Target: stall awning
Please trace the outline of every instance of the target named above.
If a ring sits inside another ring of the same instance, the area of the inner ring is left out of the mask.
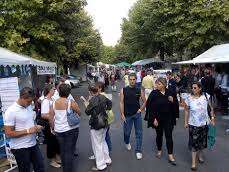
[[[52,62],[48,62],[35,59],[31,58],[27,56],[18,54],[4,48],[1,48],[0,46],[0,65],[6,66],[9,65],[9,66],[16,65],[22,66],[20,65],[30,65],[34,66],[49,67],[57,67],[56,63]]]
[[[126,62],[121,62],[114,65],[117,65],[115,66],[122,67],[130,67],[132,65]]]
[[[193,60],[188,60],[186,61],[182,61],[174,63],[171,64],[193,64]]]
[[[216,63],[229,63],[229,44],[220,44],[222,45],[218,45],[214,46],[203,53],[192,60],[187,61],[183,61],[175,63],[176,64],[199,64]]]
[[[153,63],[160,63],[164,61],[162,61],[158,58],[148,58],[150,59],[145,59],[137,61],[133,63],[132,62],[132,66],[142,66]]]

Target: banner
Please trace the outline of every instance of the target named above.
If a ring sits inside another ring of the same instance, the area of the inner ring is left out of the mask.
[[[54,76],[55,72],[55,67],[43,66],[37,66],[37,75],[42,75],[53,74]]]

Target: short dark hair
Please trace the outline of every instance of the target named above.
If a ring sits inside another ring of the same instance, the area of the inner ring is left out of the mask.
[[[59,96],[62,97],[66,98],[70,95],[71,91],[71,86],[67,84],[61,84],[59,87]]]
[[[133,77],[135,77],[136,80],[137,77],[135,73],[130,73],[128,77],[128,78]]]
[[[99,88],[97,89],[101,89],[101,92],[105,92],[105,84],[102,82],[96,82],[96,84],[95,85]]]
[[[23,99],[34,98],[35,96],[35,94],[32,88],[29,87],[25,87],[21,89],[20,92],[20,98]]]
[[[201,87],[200,95],[204,94],[203,93],[202,89],[202,85],[201,82],[195,81],[193,82],[192,82],[191,86],[193,86],[194,84],[197,85],[200,89]],[[193,95],[193,91],[191,91],[192,96]]]
[[[98,88],[95,84],[91,84],[91,86],[90,84],[88,88],[89,90],[89,91],[95,94],[98,93]]]
[[[172,72],[171,71],[167,71],[166,74],[167,75],[172,75]]]
[[[43,92],[44,96],[48,96],[47,95],[51,90],[54,86],[53,84],[46,84]]]

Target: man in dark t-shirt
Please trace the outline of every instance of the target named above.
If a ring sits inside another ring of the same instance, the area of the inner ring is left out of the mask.
[[[144,92],[141,88],[137,87],[136,86],[136,74],[132,72],[129,76],[129,86],[126,87],[121,90],[120,95],[120,107],[121,117],[124,122],[124,141],[127,149],[131,151],[130,138],[131,132],[133,124],[134,124],[135,129],[136,141],[136,148],[135,150],[137,159],[139,160],[142,159],[142,137],[143,133],[142,128],[142,120],[141,113],[145,108],[146,101]],[[140,104],[140,98],[141,98],[143,102],[143,103],[142,107]]]

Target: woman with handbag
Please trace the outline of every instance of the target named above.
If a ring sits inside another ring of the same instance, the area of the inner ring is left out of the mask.
[[[208,95],[205,96],[202,92],[201,85],[199,82],[194,82],[192,85],[192,95],[188,96],[185,102],[185,116],[184,127],[189,129],[189,148],[192,152],[192,163],[191,170],[196,171],[197,169],[197,161],[198,159],[199,163],[204,163],[203,154],[203,149],[207,148],[208,126],[210,122],[214,127],[215,123],[215,118],[214,114],[213,109],[210,105],[208,100],[210,96]]]
[[[167,84],[167,82],[165,78],[160,77],[155,81],[156,86],[156,90],[154,90],[151,92],[147,101],[146,108],[146,115],[145,120],[148,121],[148,127],[150,127],[155,128],[156,132],[156,138],[157,152],[156,157],[160,159],[162,155],[163,134],[165,134],[167,150],[168,154],[168,162],[173,165],[174,165],[175,167],[176,163],[173,153],[173,130],[174,126],[176,123],[177,114],[175,110],[174,95],[171,91],[166,88]]]
[[[60,150],[59,143],[55,135],[52,132],[49,123],[50,114],[53,102],[52,97],[53,96],[55,91],[55,87],[51,84],[47,84],[45,87],[43,92],[44,98],[41,103],[41,116],[44,126],[44,130],[45,141],[47,145],[46,148],[46,153],[48,158],[51,159],[50,164],[52,167],[59,168],[61,167],[60,153]]]
[[[59,87],[59,94],[60,98],[56,100],[53,104],[53,117],[51,121],[52,123],[60,145],[60,150],[63,169],[63,172],[72,172],[73,170],[73,162],[74,156],[75,144],[77,140],[79,131],[79,118],[80,110],[78,105],[75,101],[69,100],[67,99],[70,94],[71,90],[71,86],[67,84],[61,84]]]
[[[112,150],[112,145],[110,135],[110,126],[111,124],[114,120],[114,112],[111,110],[113,109],[107,111],[108,119],[108,125],[105,139],[108,146],[109,152],[113,151]],[[109,97],[109,95],[105,93],[105,87],[104,83],[100,82],[97,82],[96,85],[98,88],[98,90],[99,94],[103,95],[109,99],[110,101],[112,98],[113,97]]]
[[[103,95],[99,94],[98,89],[96,85],[92,85],[89,87],[89,91],[91,95],[92,96],[86,109],[85,112],[88,116],[90,116],[89,124],[91,128],[90,133],[91,137],[92,147],[95,158],[96,163],[96,167],[93,167],[92,170],[95,171],[103,170],[107,168],[108,167],[106,166],[111,164],[111,158],[110,158],[107,144],[105,140],[108,125],[107,116],[106,110],[111,110],[112,106],[112,102],[107,98]]]

